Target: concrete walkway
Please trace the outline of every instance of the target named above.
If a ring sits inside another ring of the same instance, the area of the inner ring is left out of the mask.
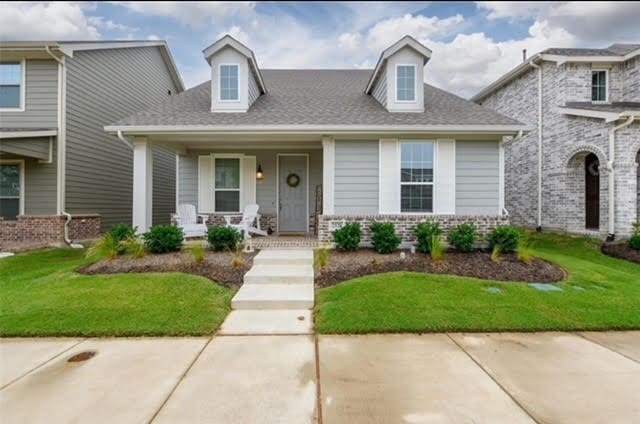
[[[212,338],[64,339],[0,339],[0,423],[42,422],[55,423],[81,422],[156,423],[428,423],[640,423],[640,332],[602,333],[526,333],[338,336],[216,336]],[[96,352],[92,358],[78,362],[68,362],[69,358],[86,351]]]
[[[226,335],[313,334],[313,322],[311,311],[314,305],[314,283],[313,250],[309,249],[288,250],[284,249],[261,250],[254,259],[252,268],[244,275],[244,283],[233,298],[231,304],[233,309],[221,327],[220,334]]]

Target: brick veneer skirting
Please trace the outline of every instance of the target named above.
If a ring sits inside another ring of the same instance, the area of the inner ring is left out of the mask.
[[[368,225],[375,221],[385,221],[392,222],[395,226],[396,232],[402,239],[403,243],[407,244],[415,241],[412,231],[417,224],[425,221],[438,222],[443,230],[445,238],[451,228],[462,223],[469,222],[473,223],[478,227],[478,231],[482,237],[486,236],[494,228],[499,225],[509,225],[509,220],[508,216],[490,215],[380,215],[354,216],[332,215],[321,215],[319,221],[319,228],[318,237],[320,242],[329,243],[333,241],[332,232],[341,227],[346,223],[357,222],[361,223],[362,233],[362,245],[369,245],[371,242],[371,233]]]
[[[22,243],[27,242],[58,243],[64,242],[64,224],[67,218],[62,215],[21,215],[15,220],[4,220],[0,217],[0,242]],[[73,241],[91,239],[99,236],[101,219],[99,214],[80,214],[76,215],[72,215],[72,219],[69,225],[69,236]]]

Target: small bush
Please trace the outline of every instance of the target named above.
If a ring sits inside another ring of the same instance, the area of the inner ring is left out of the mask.
[[[355,251],[358,249],[361,239],[361,228],[359,223],[354,222],[346,224],[341,228],[333,231],[333,238],[337,249],[341,251]]]
[[[232,255],[231,265],[236,268],[241,267],[244,263],[244,252],[240,243],[237,243],[234,249],[235,250],[231,250],[231,257]]]
[[[193,259],[196,263],[200,263],[204,261],[205,253],[205,248],[203,244],[201,243],[195,243],[190,245],[188,249]]]
[[[179,227],[168,225],[158,225],[150,228],[143,236],[144,242],[148,250],[153,253],[165,253],[180,250],[184,239],[183,232]]]
[[[125,252],[132,255],[136,258],[143,258],[146,254],[146,249],[144,244],[137,236],[133,235],[124,240],[125,241],[120,242],[120,246],[124,247]]]
[[[120,244],[118,247],[118,254],[124,254],[126,251],[125,241],[135,236],[137,228],[125,223],[118,223],[111,227],[107,233],[114,237],[115,240]]]
[[[443,232],[438,223],[434,222],[421,222],[414,228],[413,233],[417,240],[416,246],[418,251],[422,253],[431,253],[434,236],[440,236]]]
[[[87,257],[93,257],[113,259],[120,254],[119,250],[121,246],[120,240],[119,242],[114,235],[110,233],[106,233],[101,237],[94,242],[87,251],[86,254]]]
[[[218,227],[210,228],[207,233],[207,239],[211,247],[215,251],[221,251],[225,250],[234,251],[241,240],[241,234],[234,227],[219,226]]]
[[[439,261],[443,259],[445,255],[445,251],[441,236],[433,233],[431,243],[431,257],[433,261]]]
[[[370,225],[370,227],[372,234],[372,243],[374,248],[378,253],[385,254],[391,253],[399,246],[401,239],[395,232],[395,227],[393,223],[389,222],[375,222]]]
[[[631,236],[628,242],[629,246],[633,249],[636,250],[640,250],[640,234],[635,234]]]
[[[458,250],[465,252],[470,252],[473,248],[477,238],[477,228],[474,224],[470,223],[463,223],[453,228],[450,232],[448,236],[448,242],[454,247]]]
[[[516,251],[522,234],[521,230],[515,227],[506,225],[504,226],[498,226],[488,235],[487,240],[492,250],[496,246],[500,249],[500,253],[512,253]]]
[[[319,270],[327,266],[329,261],[329,249],[326,247],[321,247],[321,248],[314,250],[314,268]]]

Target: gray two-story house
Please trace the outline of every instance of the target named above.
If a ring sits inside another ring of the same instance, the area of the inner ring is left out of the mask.
[[[0,42],[0,246],[28,243],[48,243],[91,238],[118,222],[131,222],[133,153],[131,148],[117,137],[103,132],[103,126],[136,112],[154,106],[168,97],[183,91],[184,87],[165,41],[115,41],[107,42]],[[156,223],[167,222],[175,207],[175,154],[157,146],[153,151],[154,185],[154,219]]]
[[[529,124],[532,130],[505,143],[505,205],[513,222],[527,226],[613,237],[629,235],[640,210],[640,188],[638,170],[640,159],[640,44],[615,44],[603,49],[579,49],[551,48],[531,57],[473,97],[472,100],[486,107]]]

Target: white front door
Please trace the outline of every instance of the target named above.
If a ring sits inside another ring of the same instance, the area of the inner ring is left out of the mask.
[[[308,217],[307,208],[308,210],[308,166],[307,168],[308,158],[306,155],[278,155],[279,167],[279,202],[278,225],[279,232],[285,232],[306,233],[308,229],[307,221]]]

